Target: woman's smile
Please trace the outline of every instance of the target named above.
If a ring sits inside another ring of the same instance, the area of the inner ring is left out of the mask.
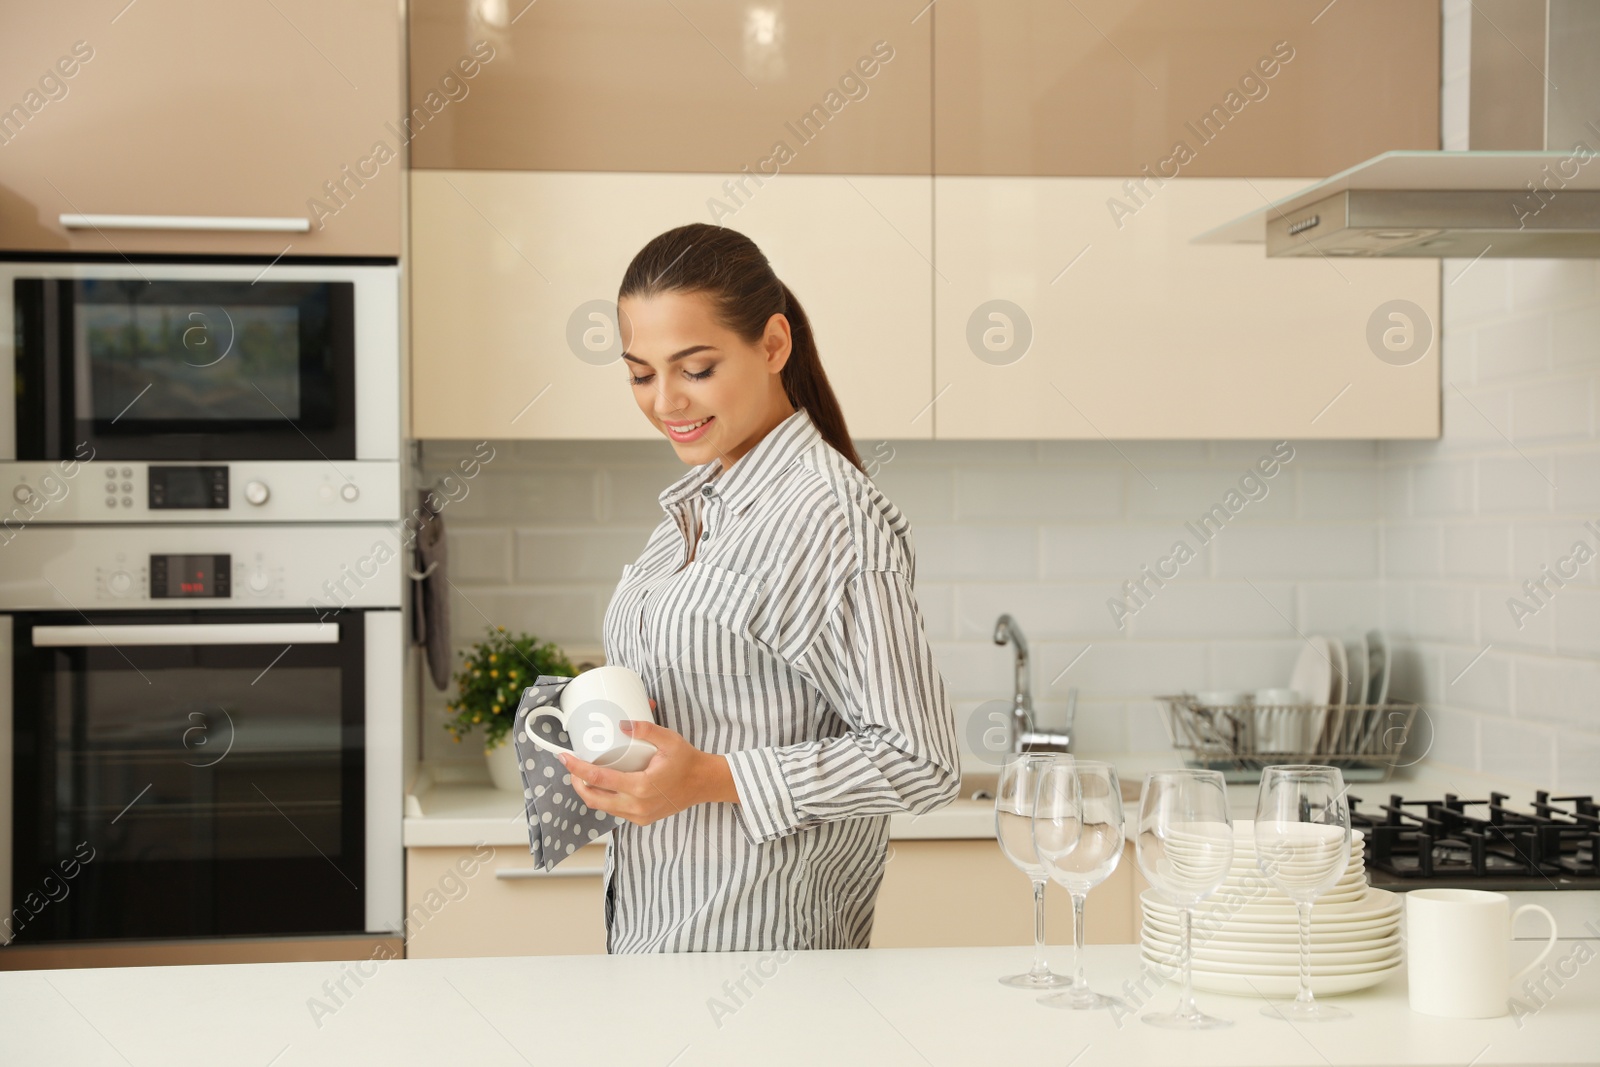
[[[708,416],[696,421],[672,423],[663,420],[663,425],[667,430],[669,437],[674,441],[687,443],[698,439],[709,431],[709,427],[716,416]]]

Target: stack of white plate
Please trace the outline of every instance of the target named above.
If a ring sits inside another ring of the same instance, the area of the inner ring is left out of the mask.
[[[1295,904],[1266,880],[1256,865],[1253,822],[1235,823],[1234,858],[1223,886],[1194,909],[1192,931],[1192,980],[1195,988],[1244,995],[1293,996],[1299,988],[1298,921]],[[1311,913],[1311,986],[1315,995],[1347,993],[1378,984],[1401,964],[1399,896],[1366,885],[1360,831],[1355,831],[1349,865],[1335,886],[1317,899]],[[1142,955],[1154,970],[1170,978],[1178,977],[1180,919],[1178,911],[1154,889],[1143,893]]]

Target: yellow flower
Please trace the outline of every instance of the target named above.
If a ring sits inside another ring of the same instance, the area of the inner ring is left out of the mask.
[[[499,714],[502,710],[502,706],[497,704],[493,708],[492,710],[494,714]]]
[[[474,723],[481,723],[481,715],[474,715],[473,720]]]
[[[490,653],[488,657],[488,662],[496,662],[497,658],[496,654]]]
[[[502,626],[497,626],[496,628],[498,632],[505,632],[505,628]]]
[[[498,678],[498,670],[490,670],[490,678]]]

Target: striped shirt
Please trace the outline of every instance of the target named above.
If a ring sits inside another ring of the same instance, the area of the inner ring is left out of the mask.
[[[656,719],[701,750],[726,755],[740,800],[694,805],[643,828],[624,822],[613,832],[605,869],[607,952],[720,951],[867,947],[886,859],[890,813],[925,813],[951,801],[958,791],[959,763],[954,718],[945,681],[936,668],[913,590],[915,560],[908,521],[859,469],[828,444],[804,409],[797,409],[724,472],[718,459],[694,468],[659,495],[665,517],[635,563],[627,565],[604,617],[605,658],[640,672],[656,704]]]

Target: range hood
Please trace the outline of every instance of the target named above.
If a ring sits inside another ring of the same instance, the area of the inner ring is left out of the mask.
[[[1389,151],[1192,239],[1195,244],[1264,243],[1268,258],[1312,256],[1442,258],[1600,258],[1600,59],[1600,4],[1590,0],[1475,0],[1471,9],[1472,49],[1468,151]]]

